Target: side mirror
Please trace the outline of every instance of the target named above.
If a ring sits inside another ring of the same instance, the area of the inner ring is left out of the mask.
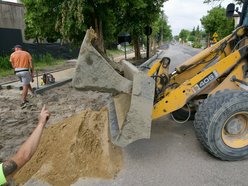
[[[229,3],[226,9],[226,16],[229,18],[233,17],[235,9],[235,4],[234,3],[230,3],[230,5]]]

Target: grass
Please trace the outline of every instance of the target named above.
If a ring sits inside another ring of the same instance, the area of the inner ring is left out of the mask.
[[[14,71],[12,70],[6,70],[0,69],[0,78],[3,77],[10,76],[8,75],[13,75],[14,73]]]
[[[54,66],[60,64],[61,64],[65,61],[60,59],[55,59],[49,54],[45,54],[47,55],[38,56],[34,56],[33,59],[33,63],[36,71],[37,70],[41,70],[49,66]]]
[[[125,53],[124,52],[120,50],[116,50],[118,49],[114,50],[107,50],[107,55],[112,57],[115,56],[121,55]]]
[[[123,46],[122,49],[122,50],[117,49],[113,50],[107,50],[107,54],[108,56],[113,58],[114,57],[122,55],[125,55],[124,48]],[[127,46],[126,51],[127,55],[128,54],[133,52],[132,47],[133,46]]]
[[[46,55],[38,56],[33,56],[33,62],[35,69],[36,70],[40,70],[44,69],[49,66],[53,66],[64,63],[64,60],[59,59],[55,59],[49,54],[44,54]],[[1,57],[0,55],[0,77],[5,77],[11,75],[13,75],[13,71],[12,67],[9,61],[9,56]]]

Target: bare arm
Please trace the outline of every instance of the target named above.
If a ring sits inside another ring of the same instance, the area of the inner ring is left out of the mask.
[[[14,64],[12,59],[12,55],[9,60],[9,61],[11,64],[12,68],[14,68]]]
[[[34,66],[32,62],[32,59],[30,62],[31,71],[32,79],[34,76]]]
[[[5,162],[3,164],[3,170],[6,177],[22,167],[23,165],[29,161],[35,152],[37,148],[45,125],[50,115],[50,112],[43,106],[39,117],[39,121],[37,126],[34,130],[30,136],[21,146],[18,151],[15,155]]]

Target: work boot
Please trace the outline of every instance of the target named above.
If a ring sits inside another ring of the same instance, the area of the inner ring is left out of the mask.
[[[26,99],[25,101],[21,103],[20,107],[22,108],[20,109],[23,109],[27,107],[29,103]]]
[[[30,98],[34,98],[36,96],[35,91],[35,89],[33,87],[32,90],[30,93]]]

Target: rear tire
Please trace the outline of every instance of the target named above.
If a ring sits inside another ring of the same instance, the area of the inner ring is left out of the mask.
[[[223,160],[227,160],[231,161],[236,160],[240,160],[248,157],[248,140],[246,136],[248,135],[248,92],[241,91],[237,90],[224,90],[217,93],[208,97],[204,101],[200,106],[195,116],[194,124],[196,135],[203,146],[213,155]]]

